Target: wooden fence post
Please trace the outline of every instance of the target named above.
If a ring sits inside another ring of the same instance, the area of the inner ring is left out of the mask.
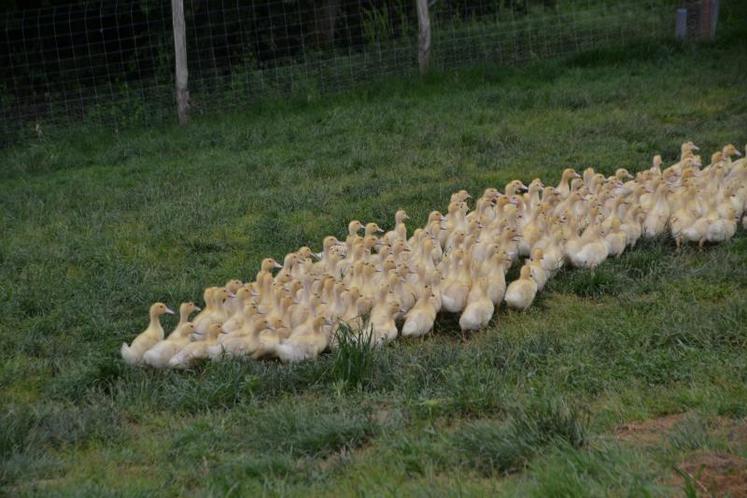
[[[428,71],[430,59],[431,37],[431,31],[428,0],[416,0],[419,30],[418,43],[418,58],[420,74],[424,76]]]
[[[183,0],[171,0],[175,55],[175,66],[176,94],[178,121],[180,125],[186,125],[189,121],[189,106],[188,73],[184,13]]]

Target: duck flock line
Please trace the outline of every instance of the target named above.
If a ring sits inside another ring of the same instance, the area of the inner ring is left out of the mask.
[[[681,160],[663,169],[660,155],[654,157],[653,166],[632,176],[625,168],[608,178],[590,168],[581,174],[565,168],[558,186],[546,186],[537,178],[527,186],[517,179],[507,184],[503,192],[488,187],[469,210],[470,195],[464,190],[452,194],[446,215],[433,210],[424,227],[415,229],[408,239],[407,214],[402,209],[396,212],[394,229],[386,233],[375,223],[349,222],[346,241],[325,236],[320,254],[305,246],[285,256],[282,266],[271,258],[264,259],[254,282],[244,283],[236,279],[204,291],[205,310],[191,302],[181,303],[179,324],[165,339],[159,316],[175,313],[161,302],[150,306],[150,325],[129,344],[122,344],[121,355],[128,364],[165,368],[188,368],[203,360],[243,357],[294,362],[313,359],[327,349],[336,349],[341,332],[379,346],[402,336],[423,336],[431,332],[438,312],[460,313],[459,323],[463,336],[486,326],[503,300],[510,309],[527,310],[548,281],[565,265],[593,270],[609,257],[618,257],[640,239],[670,234],[676,245],[718,243],[733,238],[739,222],[747,230],[747,161],[732,144],[713,154],[709,165],[703,167],[696,145],[688,141],[681,146]],[[506,272],[524,257],[519,279],[506,284]]]

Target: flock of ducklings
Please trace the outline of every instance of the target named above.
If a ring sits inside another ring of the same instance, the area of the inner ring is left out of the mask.
[[[228,281],[224,287],[209,287],[204,292],[205,310],[190,302],[181,304],[179,324],[166,339],[159,318],[163,313],[175,313],[161,302],[150,307],[150,325],[130,345],[122,344],[121,355],[130,364],[144,364],[159,368],[186,368],[202,360],[228,357],[277,358],[285,362],[308,360],[337,345],[338,324],[345,323],[347,332],[379,345],[403,336],[423,336],[431,331],[438,312],[460,313],[459,323],[463,335],[486,326],[503,300],[511,309],[526,310],[546,284],[564,265],[590,269],[636,245],[639,238],[671,234],[677,245],[726,242],[735,234],[739,221],[747,230],[747,162],[732,144],[713,154],[710,165],[704,167],[693,142],[682,144],[680,161],[663,169],[661,157],[655,155],[652,167],[632,176],[625,168],[608,178],[590,168],[581,174],[566,168],[557,187],[546,186],[537,178],[527,186],[517,179],[507,184],[503,193],[489,187],[469,210],[470,195],[464,190],[452,194],[447,214],[431,211],[426,225],[408,236],[406,211],[396,211],[394,229],[386,233],[375,223],[350,222],[344,242],[328,235],[319,254],[305,246],[285,256],[282,266],[270,257],[264,260],[254,282]],[[506,272],[524,257],[519,279],[506,284]]]

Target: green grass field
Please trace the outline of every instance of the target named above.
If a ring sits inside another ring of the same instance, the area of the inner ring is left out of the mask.
[[[386,82],[325,100],[277,102],[241,113],[197,119],[190,127],[110,131],[74,129],[1,151],[0,247],[0,495],[172,496],[347,495],[671,496],[729,492],[739,488],[712,488],[707,460],[721,454],[733,481],[747,473],[747,238],[743,231],[723,246],[676,251],[671,240],[647,242],[595,271],[562,271],[526,314],[498,312],[491,326],[462,345],[455,317],[443,316],[425,341],[399,341],[375,352],[356,370],[361,382],[349,382],[340,364],[349,358],[326,354],[318,361],[287,366],[274,362],[221,362],[184,373],[127,368],[118,356],[119,345],[145,327],[149,303],[199,300],[203,287],[255,275],[261,257],[279,257],[303,244],[317,248],[324,234],[340,235],[353,217],[391,227],[395,210],[402,206],[420,226],[431,208],[445,208],[450,192],[464,187],[474,193],[515,179],[556,181],[563,167],[641,170],[657,151],[672,162],[682,141],[693,139],[707,155],[729,141],[742,149],[747,138],[747,34],[742,29],[709,46],[641,45],[511,69],[487,68],[435,76],[423,82]]]

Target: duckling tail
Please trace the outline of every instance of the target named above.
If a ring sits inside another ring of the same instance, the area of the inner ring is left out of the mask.
[[[140,358],[136,355],[126,343],[123,343],[120,350],[121,355],[125,362],[131,365],[135,365],[139,363]]]
[[[279,343],[275,348],[275,352],[278,357],[284,362],[298,362],[302,361],[307,358],[302,349],[291,344],[285,343]]]

